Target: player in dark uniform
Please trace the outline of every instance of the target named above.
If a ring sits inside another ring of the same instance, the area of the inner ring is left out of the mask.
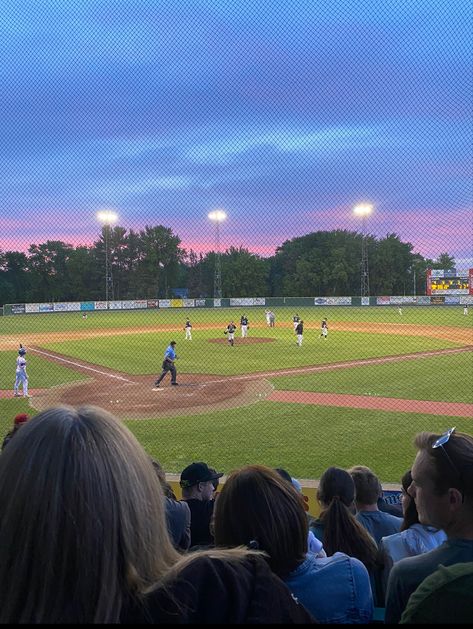
[[[296,329],[295,327],[295,332],[297,336],[297,345],[300,346],[302,345],[303,337],[303,320],[300,320],[297,324]]]
[[[293,322],[294,330],[296,330],[296,328],[300,321],[300,318],[298,314],[296,313],[293,317]]]
[[[243,338],[247,337],[247,330],[248,332],[249,322],[247,316],[243,314],[240,320],[241,332],[242,339]]]
[[[224,334],[228,335],[227,338],[228,341],[231,346],[234,346],[234,339],[236,328],[236,326],[232,320],[227,327],[224,332]]]

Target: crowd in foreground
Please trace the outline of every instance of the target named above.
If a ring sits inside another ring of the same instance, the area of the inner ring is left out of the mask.
[[[181,473],[182,500],[177,500],[159,463],[151,459],[133,435],[119,420],[100,408],[59,406],[44,411],[32,419],[18,414],[13,433],[7,436],[0,459],[0,623],[117,623],[329,624],[381,622],[385,608],[385,623],[472,622],[473,546],[473,436],[451,430],[442,435],[421,432],[415,439],[417,454],[411,468],[402,478],[402,518],[380,509],[381,486],[375,474],[367,467],[329,468],[322,475],[317,493],[322,511],[317,519],[309,517],[299,484],[285,470],[250,464],[230,473],[217,495],[220,473],[201,462],[191,464]]]

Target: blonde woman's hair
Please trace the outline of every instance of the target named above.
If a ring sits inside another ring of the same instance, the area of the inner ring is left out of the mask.
[[[90,406],[79,408],[60,406],[42,412],[26,424],[0,457],[0,623],[118,623],[122,606],[131,598],[140,598],[167,574],[180,558],[173,548],[167,531],[162,490],[148,456],[131,432],[118,420],[102,409]]]

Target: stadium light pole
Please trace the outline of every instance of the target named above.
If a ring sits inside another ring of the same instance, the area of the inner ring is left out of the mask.
[[[111,225],[118,219],[118,215],[113,210],[102,210],[97,213],[97,218],[104,227],[105,253],[105,296],[107,311],[109,308],[109,299],[111,294],[113,300],[113,281],[111,269],[109,245]]]
[[[370,292],[369,283],[369,269],[368,260],[367,237],[367,218],[373,213],[373,205],[369,203],[360,203],[353,208],[353,212],[356,216],[361,218],[362,224],[362,245],[361,268],[360,297],[369,297]]]
[[[221,266],[220,237],[220,224],[227,219],[226,211],[219,209],[211,211],[208,215],[208,218],[215,224],[216,242],[216,251],[214,277],[214,299],[218,299],[222,298],[222,289]]]

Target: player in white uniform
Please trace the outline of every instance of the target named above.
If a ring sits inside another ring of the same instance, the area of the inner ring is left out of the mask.
[[[464,316],[468,315],[468,306],[466,305],[464,305],[463,311],[463,315],[466,315]]]
[[[188,340],[192,340],[192,326],[190,321],[188,317],[186,320],[185,327],[185,339]]]
[[[18,391],[21,383],[24,397],[29,397],[28,390],[28,378],[26,370],[26,365],[27,361],[24,357],[26,353],[26,349],[20,345],[19,354],[16,361],[16,375],[14,387],[14,397],[21,397]]]
[[[269,310],[265,310],[265,315],[267,324],[269,327],[271,322],[270,319],[270,312]]]

